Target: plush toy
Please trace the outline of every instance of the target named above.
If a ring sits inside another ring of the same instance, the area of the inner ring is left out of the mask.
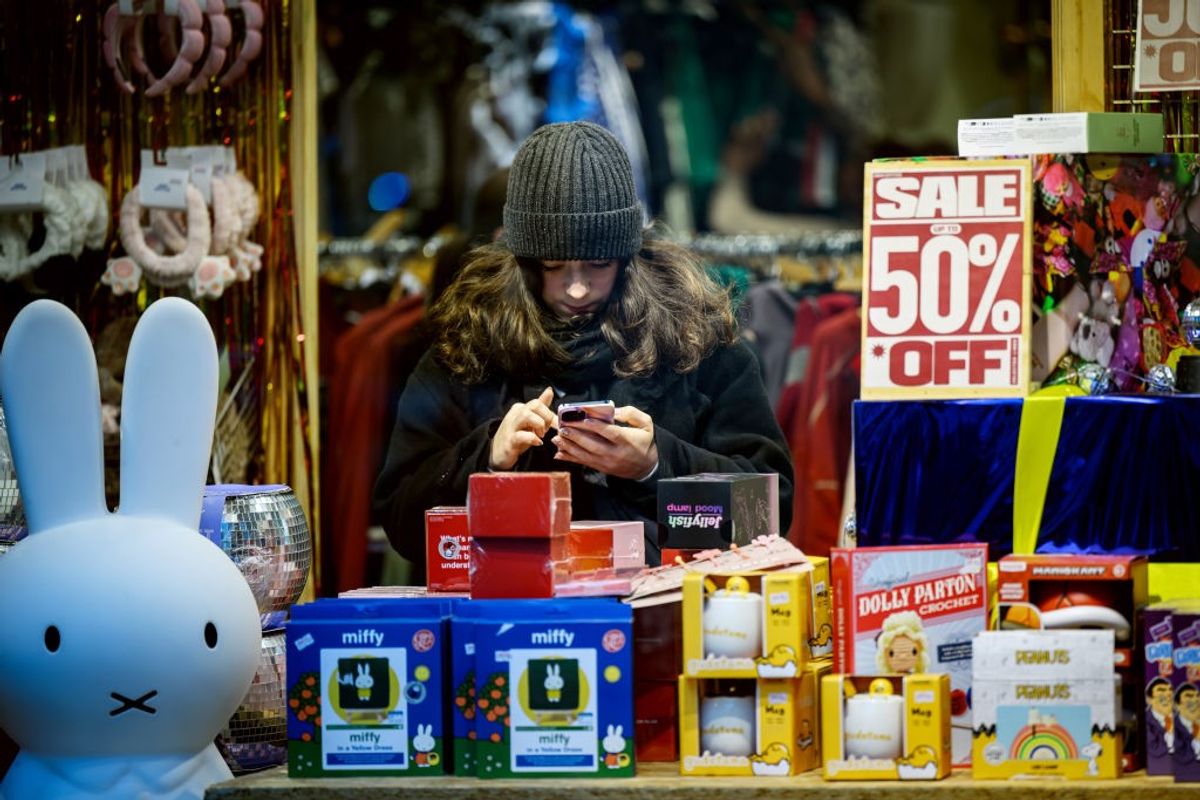
[[[4,800],[59,798],[201,798],[207,786],[232,775],[212,742],[244,698],[255,672],[261,646],[255,598],[234,563],[197,530],[214,424],[219,366],[213,334],[202,312],[184,300],[169,297],[150,305],[135,329],[126,363],[122,402],[120,511],[109,513],[104,498],[99,385],[91,344],[81,322],[63,305],[42,299],[21,310],[8,333],[0,358],[0,389],[30,533],[0,560],[0,607],[11,610],[0,630],[0,724],[21,749],[0,786]]]
[[[1086,361],[1093,362],[1104,366],[1108,365],[1115,347],[1109,324],[1084,315],[1070,342],[1070,350]]]

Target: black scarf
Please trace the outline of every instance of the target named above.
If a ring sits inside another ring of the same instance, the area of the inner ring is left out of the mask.
[[[568,362],[561,365],[547,365],[546,378],[558,389],[572,395],[605,394],[616,377],[613,369],[614,353],[601,328],[601,320],[597,314],[563,320],[545,311],[540,319],[544,329],[568,354]]]

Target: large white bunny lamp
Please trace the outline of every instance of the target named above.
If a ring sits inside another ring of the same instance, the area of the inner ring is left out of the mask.
[[[238,569],[220,549],[197,532],[215,416],[218,366],[214,337],[202,312],[186,301],[168,297],[151,305],[138,323],[128,353],[122,410],[120,507],[112,514],[105,507],[99,388],[95,358],[83,325],[65,306],[45,299],[27,306],[15,319],[0,354],[0,389],[30,534],[0,561],[0,607],[9,610],[0,631],[0,725],[22,748],[0,786],[3,800],[58,798],[201,798],[208,785],[232,776],[212,742],[246,693],[255,672],[261,639],[256,601]]]

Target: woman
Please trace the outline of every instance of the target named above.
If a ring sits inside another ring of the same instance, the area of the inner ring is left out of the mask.
[[[375,506],[395,549],[422,568],[425,562],[423,511],[436,505],[463,505],[471,472],[568,470],[571,474],[573,519],[647,521],[647,559],[658,564],[656,488],[659,479],[704,472],[779,472],[781,529],[787,530],[791,508],[792,472],[787,448],[768,403],[753,354],[735,339],[735,323],[728,298],[683,247],[643,233],[629,160],[611,133],[589,122],[546,125],[533,133],[517,153],[510,171],[502,242],[473,251],[459,276],[432,309],[430,319],[438,338],[405,387],[386,463],[375,488]],[[593,420],[559,430],[555,410],[561,403],[611,399],[616,404],[615,425]]]

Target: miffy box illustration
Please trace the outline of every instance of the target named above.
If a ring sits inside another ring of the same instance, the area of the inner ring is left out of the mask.
[[[448,698],[443,694],[448,622],[453,601],[418,598],[341,598],[321,600],[295,607],[288,628],[288,655],[287,666],[289,775],[295,777],[332,776],[433,775],[448,773],[450,763],[445,711]]]
[[[99,386],[95,356],[84,326],[64,305],[39,299],[21,311],[8,333],[0,359],[0,390],[30,533],[0,561],[0,606],[14,610],[0,630],[0,725],[21,747],[0,788],[5,800],[60,798],[201,798],[210,784],[233,777],[212,742],[246,694],[258,663],[261,637],[256,602],[240,571],[218,547],[197,532],[215,419],[218,359],[214,339],[206,317],[190,302],[168,297],[152,304],[137,323],[128,354],[121,419],[121,480],[119,510],[112,514],[105,503]]]
[[[474,641],[474,767],[478,777],[626,777],[634,775],[631,608],[613,600],[578,599],[574,600],[474,601],[464,605],[473,616],[468,627]]]

